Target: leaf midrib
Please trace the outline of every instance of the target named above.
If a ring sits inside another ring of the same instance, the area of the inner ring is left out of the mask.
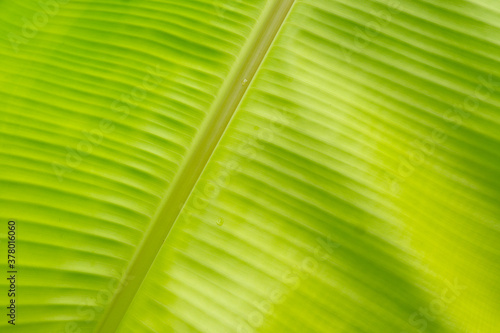
[[[284,21],[295,0],[276,0],[269,3],[261,16],[248,40],[240,53],[239,59],[226,79],[208,114],[209,118],[205,122],[197,136],[189,153],[172,182],[148,228],[146,235],[142,240],[124,275],[120,284],[122,287],[114,296],[95,331],[97,333],[106,333],[115,332],[162,246],[215,149],[245,93]]]

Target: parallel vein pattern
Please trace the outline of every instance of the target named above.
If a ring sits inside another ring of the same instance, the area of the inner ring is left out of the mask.
[[[499,325],[498,289],[499,263],[499,120],[499,6],[490,1],[394,1],[302,0],[297,2],[176,223],[120,327],[119,332],[461,332],[497,332]]]
[[[0,322],[0,330],[22,332],[92,332],[104,313],[117,289],[131,278],[123,276],[174,177],[179,171],[222,86],[260,15],[265,1],[243,1],[221,4],[215,1],[192,1],[180,4],[176,1],[57,1],[42,9],[37,1],[20,1],[0,4],[0,54],[2,65],[0,72],[0,126],[1,136],[0,151],[1,221],[16,220],[19,226],[18,234],[20,291],[18,302],[18,321],[15,327],[7,326],[6,319]],[[6,234],[1,232],[1,247],[6,249]],[[1,279],[0,288],[5,291],[7,280]],[[2,304],[8,304],[7,296],[2,293]]]

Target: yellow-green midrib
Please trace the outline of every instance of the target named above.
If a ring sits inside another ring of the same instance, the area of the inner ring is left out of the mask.
[[[18,322],[14,329],[19,332],[63,332],[74,325],[84,332],[92,332],[110,301],[101,295],[109,298],[138,247],[162,199],[183,162],[223,83],[260,14],[262,1],[225,6],[222,13],[215,1],[197,1],[184,6],[173,2],[145,1],[128,1],[89,2],[72,1],[60,5],[57,15],[48,15],[48,23],[38,28],[38,33],[14,50],[9,39],[14,35],[23,37],[23,18],[31,20],[42,12],[38,2],[2,3],[0,49],[2,67],[0,75],[0,94],[3,103],[0,114],[2,187],[1,203],[3,220],[15,219],[18,223],[19,275],[23,292],[19,299]],[[87,132],[96,134],[102,120],[109,120],[113,126],[112,130],[89,139]],[[148,74],[148,81],[159,84],[144,89],[143,83]],[[132,92],[137,94],[131,105],[124,103]],[[1,329],[9,331],[13,328],[2,320]]]
[[[338,1],[297,2],[179,217],[121,325],[119,332],[152,332],[167,327],[173,332],[467,332],[496,332],[498,310],[493,301],[497,296],[498,244],[498,119],[499,94],[495,87],[461,123],[445,115],[458,103],[463,103],[491,73],[498,83],[498,53],[494,52],[500,36],[495,19],[499,15],[484,1],[439,2],[421,1],[400,1],[396,11],[389,1]],[[434,304],[449,287],[447,281],[468,287],[430,321],[417,312]],[[417,164],[412,156],[410,174],[404,173],[400,166],[421,148],[417,143],[432,139],[433,129],[447,135]],[[384,15],[391,17],[375,36],[357,35]]]

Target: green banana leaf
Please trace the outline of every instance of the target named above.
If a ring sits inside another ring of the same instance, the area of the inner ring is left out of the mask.
[[[500,325],[500,1],[493,0],[255,0],[0,0],[0,243],[2,275],[0,282],[1,332],[37,333],[188,332],[225,333],[335,332],[356,333],[499,333]]]

